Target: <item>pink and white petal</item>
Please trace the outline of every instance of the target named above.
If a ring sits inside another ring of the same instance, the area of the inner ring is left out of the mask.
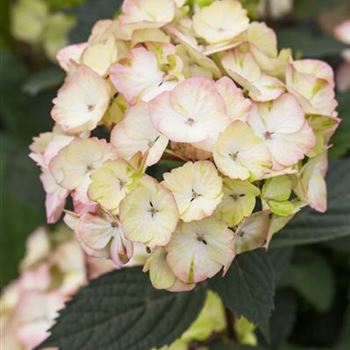
[[[163,26],[168,23],[172,21],[175,15],[175,10],[176,6],[173,0],[124,0],[122,8],[122,12],[119,18],[121,23],[122,27],[129,27],[133,29],[158,28]]]
[[[142,47],[138,47],[129,51],[127,56],[112,67],[110,73],[110,79],[118,91],[123,94],[129,103],[134,104],[138,100],[140,96],[148,90],[157,86],[162,83],[164,73],[161,72],[158,67],[157,59],[154,53],[149,51]]]
[[[324,176],[320,172],[316,172],[318,173],[313,174],[311,179],[310,179],[307,196],[310,207],[321,213],[325,213],[327,209],[327,185],[325,181]]]
[[[253,89],[248,86],[249,91],[249,95],[254,101],[261,102],[265,102],[274,100],[280,97],[285,91],[285,87],[283,83],[279,79],[265,75],[263,75],[258,79],[250,84],[255,87]]]
[[[65,205],[66,199],[68,196],[69,192],[67,190],[66,193],[62,196],[55,194],[57,193],[51,194],[46,194],[45,204],[47,221],[48,224],[52,224],[57,222],[60,218],[63,212]]]
[[[52,140],[47,146],[44,152],[44,159],[46,166],[47,167],[48,167],[51,160],[57,155],[59,151],[70,143],[74,140],[74,136],[72,136],[65,134],[54,134],[52,138]]]
[[[272,58],[277,56],[278,52],[277,51],[277,37],[275,31],[267,26],[264,22],[252,22],[249,27],[246,33],[248,41],[267,56]]]
[[[252,102],[248,99],[244,97],[242,90],[236,86],[234,82],[230,78],[226,77],[222,77],[222,78],[218,80],[215,84],[217,89],[219,93],[226,103],[227,113],[232,120],[238,119],[244,121],[246,120],[249,111],[251,107]]]
[[[293,62],[293,66],[298,72],[311,75],[317,77],[317,78],[325,80],[334,87],[334,73],[332,68],[330,65],[323,61],[314,59],[305,59],[303,60],[298,60]]]
[[[208,136],[206,131],[202,125],[190,125],[186,116],[175,111],[172,106],[170,97],[170,92],[164,92],[150,102],[151,119],[154,126],[158,131],[173,141],[178,142],[197,142],[204,141]]]
[[[262,77],[262,73],[260,68],[251,53],[247,52],[242,52],[238,49],[235,49],[228,52],[222,57],[221,62],[223,66],[233,80],[243,87],[252,92],[259,94],[259,90],[255,87],[253,83],[258,80]]]
[[[210,79],[203,77],[195,77],[186,80],[175,87],[171,94],[171,101],[175,108],[179,113],[188,115],[188,116],[192,115],[195,120],[197,116],[211,114],[213,110],[217,113],[226,114],[226,109],[225,102],[218,92],[214,82]]]
[[[153,166],[151,165],[157,164],[162,157],[168,145],[169,141],[169,139],[162,135],[160,135],[157,140],[149,150],[148,153],[146,161],[146,165],[149,166]]]
[[[338,105],[338,103],[335,98],[334,88],[329,84],[327,84],[321,89],[312,97],[311,102],[313,106],[318,113],[318,114],[330,116],[334,113]]]
[[[61,126],[64,131],[75,133],[93,130],[102,118],[109,106],[111,94],[111,89],[106,80],[101,77],[91,69],[84,65],[77,65],[67,77],[63,85],[59,90],[56,98],[53,99],[54,108],[51,111],[52,118]],[[99,91],[98,95],[95,91]]]
[[[72,198],[74,211],[79,215],[81,215],[89,213],[93,214],[97,212],[98,208],[98,203],[94,202],[90,200],[86,201],[86,199],[82,200],[78,193],[74,192],[70,194]]]
[[[69,195],[69,191],[63,188],[57,184],[51,173],[48,171],[43,173],[40,177],[42,183],[46,194],[45,204],[47,221],[49,224],[57,222],[61,215],[63,211],[65,205],[66,199]]]
[[[168,291],[173,292],[185,292],[193,290],[195,288],[196,284],[194,284],[184,283],[178,279],[176,279],[176,281],[174,285],[171,288],[167,289]]]
[[[77,230],[81,239],[82,239],[87,246],[94,250],[101,250],[105,248],[111,240],[113,236],[114,229],[109,221],[103,218],[96,215],[84,214],[80,218]]]
[[[305,122],[305,118],[304,113],[301,107],[296,99],[290,94],[286,93],[279,98],[275,101],[273,103],[272,107],[269,112],[262,113],[266,127],[269,132],[275,133],[279,133],[290,134],[296,132],[302,128]],[[263,105],[267,107],[261,108],[264,110],[269,109],[268,105]]]
[[[112,240],[110,247],[110,256],[117,268],[120,268],[127,264],[130,260],[133,254],[133,243],[129,241],[123,237],[123,234],[120,230],[120,234],[116,234]]]
[[[56,58],[61,68],[67,72],[69,71],[70,67],[72,61],[78,63],[80,62],[80,59],[83,52],[88,46],[88,43],[84,42],[84,43],[75,44],[67,46],[59,50],[56,56]]]
[[[162,93],[162,92],[171,91],[177,86],[178,82],[178,81],[173,80],[175,81],[165,81],[156,86],[149,89],[145,91],[142,95],[142,101],[147,102],[149,102]]]
[[[316,139],[312,129],[305,120],[305,123],[301,130],[293,134],[277,134],[273,136],[271,140],[267,143],[272,155],[274,161],[278,163],[284,167],[288,167],[296,164],[299,160],[303,159],[306,154],[313,148],[316,142]],[[279,170],[277,165],[275,164],[276,170]]]

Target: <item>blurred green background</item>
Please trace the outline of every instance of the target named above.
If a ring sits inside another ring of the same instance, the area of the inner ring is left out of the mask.
[[[50,117],[51,101],[64,78],[64,74],[54,61],[55,54],[58,49],[70,43],[84,41],[87,37],[93,23],[99,19],[113,17],[122,1],[116,0],[0,0],[0,113],[1,147],[0,164],[1,168],[0,221],[1,225],[0,244],[1,288],[16,276],[18,263],[24,253],[25,238],[38,226],[45,224],[43,192],[40,185],[38,169],[28,157],[28,146],[34,136],[53,127]],[[319,244],[270,250],[270,258],[276,269],[276,279],[278,287],[275,300],[276,306],[271,322],[272,334],[271,345],[266,345],[261,339],[262,348],[295,350],[306,349],[350,349],[350,238],[343,238]],[[280,47],[292,47],[296,58],[308,57],[326,60],[336,71],[345,64],[340,54],[347,46],[336,40],[332,34],[335,26],[346,19],[350,19],[350,2],[346,0],[301,0],[289,1],[281,0],[273,1],[241,0],[249,10],[251,18],[264,20],[277,31]],[[350,90],[338,89],[339,111],[342,123],[333,140],[334,146],[329,153],[332,159],[343,159],[349,157],[350,145]],[[344,177],[350,175],[349,160],[343,164]],[[350,182],[350,177],[344,180]]]

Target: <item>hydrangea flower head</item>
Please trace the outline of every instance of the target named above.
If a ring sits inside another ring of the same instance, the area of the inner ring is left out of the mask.
[[[86,253],[92,256],[112,260],[116,268],[121,268],[135,260],[142,263],[154,287],[175,292],[189,290],[208,278],[227,271],[236,255],[269,245],[270,240],[306,205],[322,213],[327,209],[327,151],[331,146],[331,138],[339,124],[333,71],[326,63],[312,59],[294,59],[291,49],[278,50],[277,34],[264,23],[251,21],[239,0],[184,1],[180,0],[125,0],[117,17],[96,22],[86,42],[71,45],[59,51],[57,60],[68,76],[53,102],[52,116],[56,124],[52,132],[39,135],[32,144],[30,157],[40,166],[46,197],[47,220],[51,223],[60,220],[67,198],[72,197],[73,210],[66,212],[65,221],[75,232],[77,239]],[[345,25],[337,31],[337,37],[343,37]]]

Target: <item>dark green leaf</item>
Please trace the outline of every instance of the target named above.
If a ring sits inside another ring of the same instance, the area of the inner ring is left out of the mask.
[[[219,339],[210,344],[209,350],[236,350],[240,349],[238,346],[231,341],[223,337]]]
[[[0,156],[1,172],[1,190],[0,195],[1,199],[0,218],[1,225],[0,250],[1,282],[1,288],[18,274],[17,267],[20,260],[24,256],[25,239],[35,228],[44,222],[43,193],[39,182],[37,169],[31,160],[27,157],[27,149],[21,147],[12,140],[7,137],[1,136],[1,152]]]
[[[282,48],[291,48],[296,55],[311,58],[318,58],[331,55],[337,55],[347,46],[336,40],[332,37],[311,28],[297,27],[284,29],[277,31],[279,46]]]
[[[337,94],[337,99],[339,103],[338,111],[340,117],[342,121],[338,129],[332,139],[333,146],[330,150],[330,156],[335,158],[340,157],[346,154],[350,149],[350,136],[349,138],[350,132],[350,91],[346,92]]]
[[[65,75],[63,71],[59,68],[55,66],[47,68],[43,70],[32,74],[24,83],[21,89],[26,93],[30,95],[35,96],[39,93],[47,90],[52,88],[56,88],[63,82]]]
[[[0,117],[2,126],[13,136],[26,147],[31,141],[32,137],[40,132],[49,130],[52,126],[52,121],[50,117],[51,101],[57,91],[46,91],[34,97],[29,96],[22,91],[21,87],[23,80],[27,79],[29,73],[20,59],[7,50],[1,52],[2,65],[5,67],[10,67],[10,69],[5,69],[1,72],[0,87],[0,92],[1,96],[0,103]]]
[[[350,342],[350,331],[349,333],[350,325],[350,288],[349,286],[348,295],[348,303],[344,321],[339,341],[337,343],[336,350],[348,350],[348,349]]]
[[[86,41],[90,33],[92,27],[98,19],[99,20],[109,18],[113,18],[118,9],[122,2],[121,0],[86,0],[84,4],[75,8],[72,12],[76,17],[78,21],[77,24],[70,34],[70,42],[75,43]]]
[[[80,5],[86,1],[84,0],[46,0],[46,2],[51,9],[55,10],[70,7],[76,6]]]
[[[333,271],[328,262],[322,255],[309,250],[304,251],[297,251],[296,258],[294,262],[291,266],[287,276],[286,281],[291,287],[295,288],[297,292],[307,300],[317,311],[322,312],[328,311],[332,304],[335,293],[335,281]]]
[[[284,290],[276,294],[275,303],[275,308],[272,313],[270,321],[270,345],[266,347],[270,350],[278,350],[288,337],[292,330],[296,317],[296,301],[294,295],[290,291]]]
[[[311,18],[315,17],[321,13],[344,3],[348,0],[294,0],[294,13],[298,18],[302,19]]]
[[[327,177],[328,195],[328,211],[324,214],[320,214],[310,209],[304,209],[280,232],[275,236],[271,243],[271,247],[282,247],[314,243],[344,237],[350,235],[350,183],[349,179],[350,169],[350,158],[339,160],[331,162],[330,170]]]
[[[156,291],[150,284],[148,275],[144,274],[139,268],[131,268],[112,272],[93,281],[87,287],[83,288],[61,312],[56,324],[51,330],[51,335],[38,349],[54,346],[62,350],[94,350],[98,349],[109,350],[144,350],[169,344],[181,335],[197,317],[203,307],[206,296],[206,288],[203,284],[197,287],[194,291],[185,293],[174,293],[163,291]]]
[[[147,174],[151,176],[156,178],[159,181],[163,181],[163,174],[170,171],[175,168],[182,166],[184,163],[183,161],[173,160],[161,160],[160,162],[152,166],[147,169]]]
[[[273,308],[274,284],[274,276],[273,271],[266,253],[262,248],[261,249],[239,255],[235,259],[231,267],[224,278],[218,276],[210,281],[209,286],[220,295],[225,305],[235,314],[244,316],[252,322],[258,325],[266,337],[268,337],[268,321]]]
[[[287,247],[289,248],[275,249],[270,249],[268,252],[268,256],[270,260],[271,265],[274,271],[275,283],[278,284],[278,283],[283,277],[287,271],[293,254],[294,249],[291,247]]]
[[[5,49],[1,51],[1,67],[11,67],[11,69],[2,69],[1,73],[0,86],[0,92],[4,91],[17,85],[24,79],[28,76],[28,71],[23,63],[20,58],[13,54],[10,50]]]
[[[10,7],[11,1],[9,0],[4,0],[0,1],[0,38],[1,46],[3,46],[8,45],[11,40],[9,32],[10,18]],[[4,67],[2,61],[1,63],[1,67]]]

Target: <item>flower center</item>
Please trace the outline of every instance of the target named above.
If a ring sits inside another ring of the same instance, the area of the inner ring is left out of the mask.
[[[153,217],[160,211],[156,209],[151,201],[149,203],[150,207],[148,211],[151,215]]]
[[[240,231],[238,235],[241,237],[242,237],[246,234],[245,233],[242,229],[242,231]]]
[[[91,112],[95,109],[95,105],[93,104],[88,104],[87,107],[88,111]]]
[[[233,161],[236,161],[238,157],[239,152],[237,151],[233,153],[230,153],[229,155]]]
[[[204,244],[205,245],[207,245],[208,244],[206,240],[204,238],[202,234],[197,234],[197,241],[198,241]]]
[[[195,122],[196,121],[192,118],[188,118],[186,122],[187,125],[192,126],[193,126],[193,125]]]
[[[198,194],[193,188],[192,191],[192,195],[191,202],[195,200],[196,199],[202,195],[200,194]]]
[[[244,194],[239,194],[241,195],[237,194],[233,194],[229,196],[235,201],[237,201],[239,198],[244,197]]]
[[[271,140],[272,138],[273,133],[268,131],[267,130],[264,134],[264,138],[267,140]]]

